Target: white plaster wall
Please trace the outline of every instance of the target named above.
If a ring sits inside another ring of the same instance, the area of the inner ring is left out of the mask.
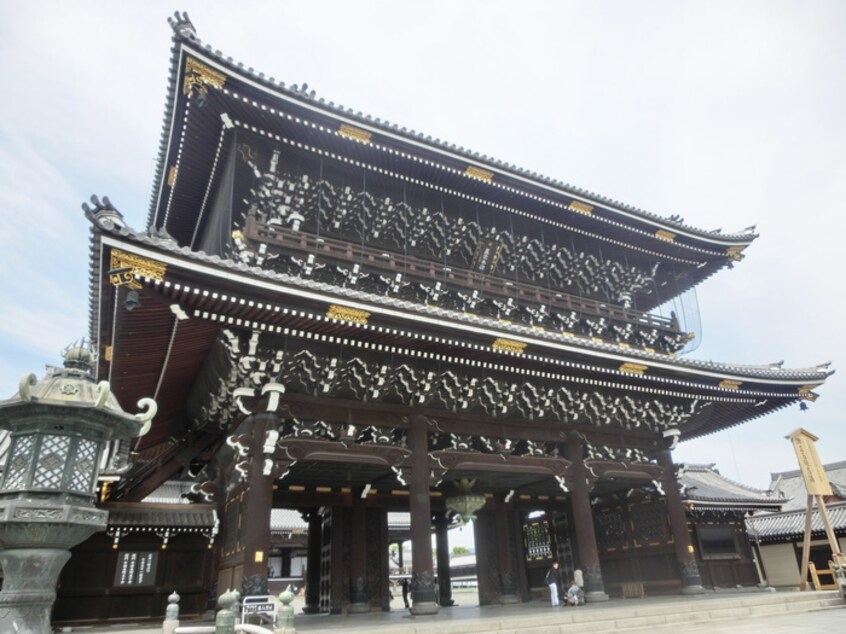
[[[802,541],[794,543],[789,543],[762,545],[760,549],[765,577],[769,585],[777,587],[784,586],[791,586],[798,587],[800,571],[796,556],[796,548],[802,548]],[[828,546],[828,540],[816,540],[811,541],[811,546]],[[838,538],[841,552],[846,552],[846,536]]]
[[[794,547],[792,543],[762,545],[760,551],[764,569],[765,578],[770,586],[798,586],[800,573],[796,558]]]

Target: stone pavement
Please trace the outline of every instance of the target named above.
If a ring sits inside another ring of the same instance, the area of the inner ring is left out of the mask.
[[[846,606],[836,593],[794,593],[759,595],[764,604],[756,606],[757,615],[741,614],[736,602],[749,595],[735,594],[736,601],[722,593],[691,597],[670,597],[633,600],[618,600],[576,608],[552,608],[539,602],[507,606],[459,606],[444,609],[437,615],[429,617],[413,617],[399,605],[393,611],[345,616],[296,616],[296,631],[302,634],[447,634],[451,633],[474,634],[493,632],[515,634],[526,631],[538,634],[569,632],[584,634],[597,631],[608,632],[618,631],[613,625],[615,621],[605,621],[603,626],[591,621],[598,617],[616,619],[621,631],[636,633],[655,632],[681,632],[685,634],[734,634],[738,633],[797,634],[834,634],[846,631]],[[161,626],[151,626],[74,627],[71,631],[95,634],[159,634]],[[805,612],[789,612],[785,606],[800,596],[820,595],[828,609],[815,609]],[[654,615],[674,610],[670,623],[657,623]],[[709,614],[723,616],[718,620],[707,620]],[[646,627],[631,629],[638,622]]]

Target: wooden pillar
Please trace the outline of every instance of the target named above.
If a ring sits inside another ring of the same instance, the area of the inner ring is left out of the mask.
[[[322,538],[322,517],[317,508],[302,514],[308,523],[308,531],[305,596],[305,605],[302,613],[309,614],[316,614],[320,612],[320,578]]]
[[[404,559],[403,548],[404,542],[400,541],[401,542],[396,542],[398,546],[398,551],[397,565],[400,569],[404,568]]]
[[[680,593],[685,595],[702,594],[704,590],[687,524],[687,519],[675,474],[675,470],[670,449],[662,449],[657,454],[657,462],[663,469],[663,484],[669,521],[673,538],[679,574],[682,584]]]
[[[368,526],[372,525],[373,521],[372,516],[376,517],[375,523],[377,527],[375,531],[368,530],[368,534],[378,533],[377,555],[374,561],[368,560],[368,568],[374,568],[379,582],[380,607],[382,611],[391,611],[391,598],[392,598],[390,578],[389,533],[387,515],[387,510],[383,508],[374,508],[368,510],[369,517]]]
[[[291,577],[292,550],[287,548],[282,550],[281,555],[281,564],[279,574],[280,577]]]
[[[267,556],[270,545],[270,521],[273,498],[273,476],[269,473],[265,475],[265,462],[263,450],[268,431],[277,429],[280,420],[272,411],[249,415],[245,421],[251,429],[252,440],[249,452],[248,487],[245,496],[242,517],[247,519],[243,531],[244,557],[241,584],[241,596],[268,594],[268,567]]]
[[[579,564],[583,571],[585,584],[584,589],[586,602],[600,602],[609,600],[604,588],[596,541],[592,508],[590,502],[590,487],[582,453],[583,444],[580,436],[574,432],[569,432],[567,446],[568,457],[572,464],[571,471],[571,500],[579,559]],[[561,580],[566,584],[570,580]]]
[[[438,591],[438,602],[441,607],[449,607],[453,605],[451,585],[450,556],[448,533],[448,526],[449,522],[445,511],[439,511],[434,514],[434,520],[436,536]]]
[[[349,543],[348,537],[349,525],[349,514],[344,512],[344,506],[334,506],[331,510],[331,525],[330,532],[331,552],[329,580],[329,612],[334,615],[342,614],[347,601],[346,590],[349,584],[349,555],[348,551]]]
[[[347,612],[354,613],[362,613],[371,611],[366,587],[367,565],[366,505],[359,495],[354,495],[352,500],[351,519],[351,541],[352,539],[350,558],[350,604]]]
[[[509,529],[509,515],[511,507],[501,496],[496,499],[495,513],[497,544],[497,556],[501,585],[501,595],[500,600],[503,604],[520,603],[517,593],[517,582],[514,572],[514,554],[512,546],[514,540]]]
[[[409,506],[411,530],[412,554],[411,596],[412,600],[411,613],[415,615],[436,614],[438,610],[435,596],[431,541],[431,511],[429,481],[427,418],[420,416],[414,416],[409,420],[408,435],[408,442],[411,453],[411,468],[409,474]]]

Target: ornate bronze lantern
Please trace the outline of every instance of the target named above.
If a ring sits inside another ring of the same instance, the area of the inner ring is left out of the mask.
[[[472,489],[475,484],[475,479],[460,479],[454,483],[460,492],[458,495],[451,495],[446,498],[446,507],[457,516],[462,524],[476,519],[475,513],[486,505],[486,499],[484,495],[476,493],[472,493]]]

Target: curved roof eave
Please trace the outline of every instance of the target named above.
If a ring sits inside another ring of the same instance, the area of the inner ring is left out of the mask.
[[[739,233],[725,234],[700,229],[602,196],[545,176],[425,135],[330,102],[296,86],[289,88],[285,84],[234,61],[198,38],[193,29],[179,28],[180,24],[170,19],[174,31],[171,62],[162,131],[148,216],[148,227],[152,227],[156,217],[159,196],[163,189],[165,162],[169,149],[171,127],[175,114],[177,83],[184,46],[188,48],[197,56],[265,92],[303,107],[409,144],[442,154],[446,156],[497,170],[520,182],[601,206],[606,210],[695,240],[728,247],[746,248],[759,236],[751,228]]]
[[[823,383],[834,371],[825,364],[811,368],[786,369],[774,365],[739,366],[708,361],[701,361],[630,348],[621,349],[617,344],[562,337],[551,331],[544,336],[530,328],[513,324],[490,324],[487,318],[471,316],[435,307],[413,305],[416,317],[426,320],[435,320],[450,328],[469,329],[497,336],[506,335],[511,339],[549,349],[568,350],[618,363],[624,363],[635,358],[649,363],[649,367],[671,372],[684,372],[721,380],[731,377],[750,383],[780,384],[789,387],[808,385],[815,387]],[[289,284],[301,288],[300,294],[312,293],[322,296],[334,288],[335,294],[325,296],[326,301],[343,301],[354,308],[358,302],[365,309],[407,315],[410,302],[377,296],[359,291],[336,292],[347,290],[282,274],[270,272],[235,261],[178,246],[174,241],[150,236],[146,233],[139,233],[126,226],[112,223],[100,224],[95,217],[89,216],[103,235],[110,234],[115,238],[136,243],[142,248],[150,248],[157,251],[160,259],[179,258],[172,263],[183,265],[192,265],[199,271],[231,280],[242,276],[247,285],[270,285]],[[91,248],[98,248],[96,239]],[[158,255],[148,252],[147,257]]]

